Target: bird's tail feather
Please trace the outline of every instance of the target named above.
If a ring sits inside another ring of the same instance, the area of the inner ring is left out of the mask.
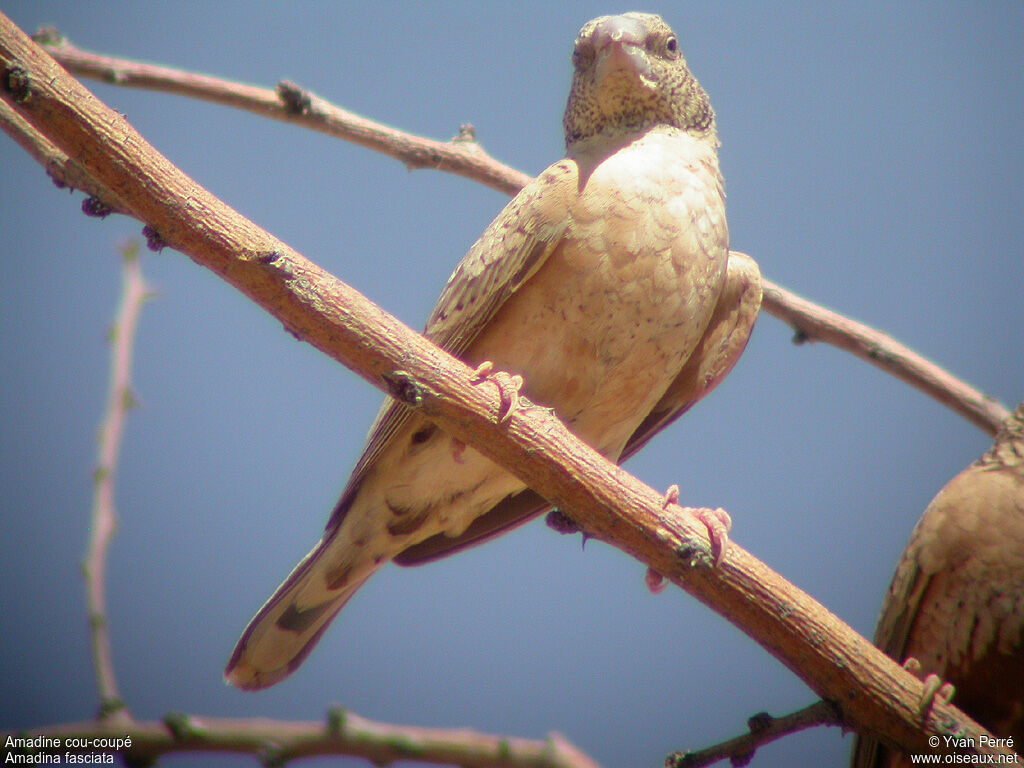
[[[246,690],[259,690],[275,684],[295,671],[314,647],[335,616],[362,584],[380,565],[365,559],[351,560],[358,552],[350,548],[332,547],[332,536],[321,541],[300,563],[252,619],[236,645],[225,671],[225,680],[235,687]],[[332,557],[331,549],[340,549],[341,559]]]

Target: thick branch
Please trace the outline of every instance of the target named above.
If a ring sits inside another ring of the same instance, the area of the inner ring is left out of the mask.
[[[163,158],[119,115],[106,108],[6,19],[0,16],[0,64],[7,73],[18,70],[17,86],[3,96],[36,128],[126,202],[162,240],[223,277],[283,322],[286,328],[425,415],[514,474],[576,520],[586,533],[620,548],[679,585],[752,636],[825,699],[836,703],[852,726],[875,733],[909,751],[922,751],[928,736],[954,733],[974,738],[978,751],[992,750],[979,740],[985,730],[951,705],[938,701],[923,718],[917,712],[923,685],[808,596],[734,544],[721,565],[713,568],[704,526],[678,507],[664,508],[662,494],[641,483],[578,440],[547,409],[517,409],[505,423],[500,422],[501,398],[493,385],[473,385],[473,371],[397,321],[356,292],[220,202]]]
[[[283,722],[266,719],[232,719],[177,715],[169,716],[162,722],[99,723],[89,722],[56,725],[32,730],[31,737],[43,737],[32,752],[49,754],[115,752],[130,754],[136,765],[172,752],[242,753],[257,756],[267,765],[282,765],[293,759],[326,755],[341,755],[365,758],[376,765],[386,765],[399,760],[474,768],[597,768],[596,764],[557,733],[542,741],[512,738],[475,732],[467,729],[433,729],[373,722],[343,710],[332,710],[326,722]],[[120,740],[120,749],[70,748],[65,745],[68,739],[98,739]],[[18,739],[20,734],[2,733],[0,738],[5,745],[9,738]]]
[[[29,124],[5,101],[0,101],[0,128],[45,169],[47,173],[58,187],[84,190],[89,196],[82,209],[89,215],[103,215],[114,212],[131,215],[130,211],[116,200],[109,191],[99,187],[91,177]]]
[[[123,250],[123,284],[120,304],[111,333],[112,344],[109,387],[105,412],[99,435],[97,463],[94,475],[94,491],[90,537],[83,566],[93,659],[100,702],[100,717],[105,718],[124,713],[114,671],[108,629],[105,593],[105,578],[108,547],[116,525],[114,480],[125,419],[133,401],[130,383],[135,332],[139,315],[147,290],[141,271],[136,246],[128,245]]]
[[[189,96],[291,122],[341,138],[398,159],[411,168],[431,167],[457,174],[512,195],[528,182],[530,177],[491,158],[473,141],[439,142],[397,130],[343,110],[291,84],[281,84],[276,92],[184,71],[98,55],[77,49],[51,30],[37,32],[55,59],[74,74],[107,82]],[[1009,413],[1005,407],[883,333],[839,315],[765,280],[762,309],[794,327],[802,341],[821,341],[832,344],[893,375],[961,415],[993,437]]]

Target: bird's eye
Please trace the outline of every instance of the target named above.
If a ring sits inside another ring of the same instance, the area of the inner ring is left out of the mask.
[[[669,52],[674,54],[678,52],[678,43],[676,37],[669,37],[666,42],[666,48]]]

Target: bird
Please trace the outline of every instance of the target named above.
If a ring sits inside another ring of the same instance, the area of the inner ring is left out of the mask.
[[[931,501],[914,529],[886,594],[875,634],[875,645],[897,661],[916,660],[909,665],[935,680],[932,691],[941,679],[953,688],[952,702],[999,738],[1012,738],[1011,748],[1019,752],[1024,744],[1024,402],[1000,426],[992,446],[977,460],[952,479]],[[857,768],[911,765],[910,758],[866,733],[855,740],[851,764]]]
[[[551,409],[574,434],[613,461],[622,461],[716,386],[734,366],[747,341],[760,307],[762,279],[752,258],[730,253],[715,118],[707,95],[690,72],[673,31],[658,15],[628,13],[596,18],[583,26],[574,43],[572,82],[563,120],[567,154],[527,184],[506,206],[457,265],[427,321],[424,336],[482,373],[493,369],[506,375],[532,405]],[[289,676],[304,660],[337,614],[364,581],[387,561],[411,566],[449,555],[508,531],[551,507],[521,481],[404,404],[388,398],[377,415],[364,450],[319,541],[247,625],[227,664],[225,680],[244,691],[266,688]]]

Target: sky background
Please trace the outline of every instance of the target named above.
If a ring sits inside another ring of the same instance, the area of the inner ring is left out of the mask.
[[[246,695],[222,683],[222,667],[248,619],[317,538],[357,456],[381,394],[289,333],[235,290],[176,251],[142,256],[145,277],[159,294],[141,316],[134,384],[140,407],[130,415],[118,475],[119,528],[109,556],[109,617],[118,682],[134,716],[150,720],[174,712],[319,720],[332,703],[377,720],[540,738],[557,729],[604,766],[659,765],[667,753],[734,737],[755,712],[785,713],[815,700],[803,683],[734,627],[678,590],[647,594],[643,566],[608,546],[557,535],[539,522],[455,558],[419,569],[385,568],[360,591],[298,673],[270,691]],[[1021,298],[1024,281],[1023,3],[713,3],[647,2],[670,23],[717,113],[733,248],[752,254],[768,279],[891,334],[1010,407],[1024,398]],[[735,540],[868,636],[899,554],[919,514],[945,482],[984,451],[990,439],[959,416],[848,354],[823,345],[794,347],[789,327],[763,314],[742,360],[725,384],[630,462],[629,469],[656,489],[679,483],[682,503],[729,509]],[[87,536],[96,432],[107,385],[109,327],[119,292],[119,244],[142,228],[123,216],[97,222],[80,214],[81,195],[60,191],[14,143],[0,136],[0,531],[0,729],[90,718],[96,705],[79,566]],[[354,112],[443,141],[468,121],[494,157],[533,174],[562,157],[561,115],[569,83],[571,42],[582,23],[597,15],[633,9],[601,3],[64,3],[2,2],[2,7],[25,31],[52,23],[81,47],[272,87],[286,77]],[[420,327],[453,266],[508,198],[467,180],[431,171],[409,172],[393,159],[312,132],[202,102],[90,83],[85,85],[201,185],[416,328]],[[752,765],[844,764],[852,737],[820,728],[763,748]],[[250,758],[175,758],[168,765],[252,765]]]

